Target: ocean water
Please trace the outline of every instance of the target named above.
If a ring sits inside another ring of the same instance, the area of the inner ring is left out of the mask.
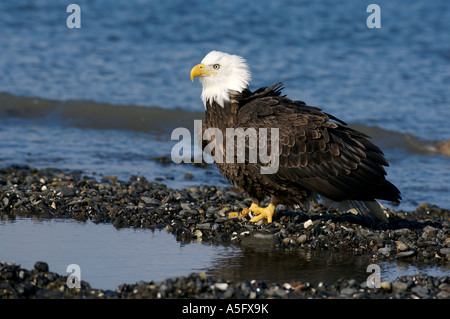
[[[387,169],[388,177],[402,192],[403,202],[395,209],[414,210],[422,201],[450,209],[450,151],[439,146],[450,139],[450,31],[450,3],[446,0],[376,1],[381,10],[381,28],[368,29],[366,8],[372,1],[282,1],[262,0],[257,2],[235,1],[105,1],[1,0],[0,8],[0,167],[23,163],[36,168],[53,167],[71,170],[82,170],[89,175],[116,175],[125,181],[132,175],[141,175],[150,180],[157,179],[175,189],[201,184],[228,185],[214,167],[198,168],[188,164],[160,164],[154,157],[169,157],[176,142],[171,140],[171,131],[178,127],[193,128],[193,121],[202,118],[204,110],[200,97],[202,85],[189,79],[190,69],[213,49],[240,55],[247,59],[252,72],[251,90],[283,81],[286,96],[321,108],[371,136],[373,141],[382,148],[390,164]],[[68,28],[66,21],[70,14],[66,10],[70,3],[77,3],[81,10],[81,28]],[[186,173],[192,174],[195,178],[185,179]]]

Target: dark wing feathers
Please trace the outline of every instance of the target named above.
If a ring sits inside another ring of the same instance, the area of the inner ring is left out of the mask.
[[[376,198],[396,201],[400,199],[399,192],[394,186],[385,180],[385,171],[383,167],[389,165],[380,149],[368,140],[366,135],[350,128],[342,121],[322,111],[318,108],[305,105],[305,103],[293,101],[280,95],[281,83],[271,87],[258,90],[254,96],[250,94],[240,102],[237,127],[247,128],[252,127],[258,132],[258,128],[279,128],[280,153],[278,173],[266,176],[274,183],[290,183],[307,188],[334,200],[354,199],[367,200],[372,200]],[[272,93],[264,94],[271,90],[276,90]]]

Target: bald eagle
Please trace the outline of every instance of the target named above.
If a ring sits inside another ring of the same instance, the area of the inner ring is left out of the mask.
[[[212,51],[205,56],[201,63],[193,67],[190,74],[192,80],[198,76],[203,87],[201,96],[207,113],[202,128],[202,136],[206,129],[215,128],[226,134],[226,128],[253,128],[258,132],[263,128],[278,128],[278,170],[271,174],[262,174],[260,168],[266,164],[259,161],[251,162],[248,155],[251,149],[258,146],[245,137],[245,161],[226,161],[216,162],[218,169],[229,181],[243,189],[252,199],[252,205],[241,212],[244,216],[251,214],[251,221],[255,222],[266,219],[267,223],[271,223],[277,204],[293,206],[307,207],[310,201],[314,201],[319,197],[340,211],[351,211],[368,215],[387,222],[386,208],[376,200],[380,199],[398,203],[401,199],[399,189],[384,178],[386,174],[384,167],[388,165],[383,153],[378,147],[368,140],[368,136],[351,128],[343,121],[323,111],[319,108],[307,105],[301,101],[294,101],[282,95],[282,82],[252,92],[248,88],[251,76],[246,60],[239,56],[216,51]],[[269,196],[271,201],[267,207],[259,207],[260,201]],[[203,141],[203,148],[216,137],[212,137]],[[221,149],[225,158],[227,150],[224,144]],[[239,152],[235,145],[234,157]],[[271,141],[267,141],[267,145],[271,145]]]

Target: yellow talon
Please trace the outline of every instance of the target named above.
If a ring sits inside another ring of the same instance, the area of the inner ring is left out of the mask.
[[[256,216],[249,220],[252,222],[257,222],[263,219],[267,219],[267,223],[271,223],[274,214],[275,208],[275,204],[274,206],[271,202],[267,207],[263,208],[258,205],[259,204],[252,203],[250,207],[251,208],[243,208],[241,212],[231,212],[228,214],[228,218],[232,218],[240,216],[246,217],[251,212],[258,216]]]
[[[243,208],[240,214],[240,215],[245,217],[248,216],[251,211],[249,208]]]
[[[246,217],[250,212],[251,211],[247,208],[243,208],[243,209],[240,213],[238,212],[231,212],[228,214],[228,218],[232,218],[239,217],[239,216]]]
[[[271,224],[275,209],[275,204],[274,206],[271,202],[267,207],[264,208],[260,207],[256,204],[253,203],[250,208],[250,212],[251,211],[257,215],[250,220],[252,222],[257,222],[260,220],[265,218],[268,221],[266,222]]]
[[[234,218],[239,216],[239,212],[231,212],[228,214],[228,218]]]

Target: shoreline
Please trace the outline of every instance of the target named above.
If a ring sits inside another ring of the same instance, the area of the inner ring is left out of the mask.
[[[250,205],[251,201],[246,195],[233,188],[222,188],[202,185],[179,190],[171,189],[160,183],[150,182],[141,177],[133,176],[127,181],[120,181],[114,176],[104,176],[98,181],[79,172],[69,172],[57,169],[37,169],[15,165],[0,169],[0,219],[12,219],[16,216],[38,218],[67,218],[82,221],[90,220],[96,223],[109,223],[118,228],[126,227],[141,228],[165,228],[181,242],[201,241],[222,245],[239,245],[248,249],[301,250],[326,250],[372,256],[373,261],[400,260],[424,263],[431,266],[446,266],[450,257],[450,210],[423,203],[413,212],[390,211],[389,223],[375,222],[363,216],[350,214],[341,214],[322,205],[316,205],[309,214],[278,205],[273,224],[255,225],[242,217],[228,218],[228,213]],[[263,281],[230,282],[210,279],[203,273],[166,279],[159,283],[147,282],[120,285],[115,291],[90,288],[88,283],[82,282],[82,289],[68,289],[66,283],[67,277],[49,271],[41,262],[35,270],[28,270],[6,263],[0,263],[0,286],[5,287],[0,298],[216,298],[423,298],[450,298],[450,287],[449,276],[437,278],[418,273],[414,276],[402,276],[391,282],[383,282],[381,288],[369,288],[365,282],[359,283],[351,279],[315,285],[306,282],[298,283],[270,283]]]

